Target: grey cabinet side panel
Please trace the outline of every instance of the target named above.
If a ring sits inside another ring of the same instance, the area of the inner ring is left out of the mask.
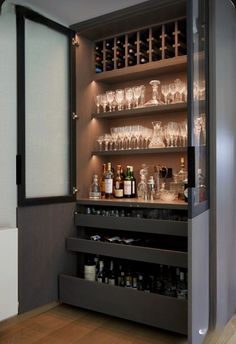
[[[235,197],[236,181],[235,177],[236,163],[236,127],[235,106],[236,84],[236,70],[235,66],[236,56],[236,11],[230,1],[212,0],[210,12],[211,16],[210,57],[210,79],[211,85],[210,99],[211,125],[211,150],[210,154],[211,172],[211,243],[212,247],[211,254],[211,269],[213,276],[211,287],[212,298],[211,305],[211,314],[214,316],[212,324],[221,327],[229,320],[236,310],[236,211],[235,207],[236,201]]]
[[[66,252],[65,243],[65,239],[68,235],[75,234],[76,230],[73,223],[73,215],[75,204],[73,203],[18,208],[19,247],[19,314],[58,300],[58,275],[61,273],[75,274],[76,270],[76,260],[72,253]]]
[[[189,325],[188,326],[189,339],[188,344],[201,344],[208,329],[209,321],[209,210],[192,219],[189,222],[189,235],[188,239],[189,259],[188,273],[189,293],[188,316]]]

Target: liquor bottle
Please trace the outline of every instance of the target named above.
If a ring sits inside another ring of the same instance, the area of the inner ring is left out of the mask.
[[[95,258],[91,256],[87,256],[89,257],[86,257],[86,261],[84,265],[84,279],[90,281],[95,281],[96,279],[96,267],[94,259]]]
[[[187,284],[185,279],[185,275],[183,271],[180,271],[179,275],[179,279],[177,281],[177,287],[176,285],[177,293],[177,298],[182,299],[187,299]]]
[[[110,285],[114,285],[116,284],[115,281],[114,266],[113,261],[110,262],[110,267],[108,277],[108,284]]]
[[[116,176],[114,180],[114,197],[117,198],[123,198],[124,196],[124,183],[123,176],[121,174],[121,165],[117,165],[117,171]]]
[[[113,173],[111,168],[111,164],[110,161],[107,165],[107,170],[105,174],[105,198],[107,198],[108,199],[113,197],[113,178],[114,180]]]
[[[144,289],[143,275],[142,274],[138,274],[137,289],[141,291],[145,290]]]
[[[101,193],[101,197],[105,197],[105,180],[106,168],[106,164],[103,164],[102,171],[102,175],[100,181],[100,187]]]
[[[132,277],[130,269],[128,269],[125,275],[125,287],[127,288],[131,288],[132,286]]]
[[[130,170],[131,184],[131,197],[136,197],[136,180],[134,176],[133,167],[134,166],[130,166]]]
[[[98,175],[96,174],[93,175],[93,180],[91,186],[90,184],[89,198],[92,199],[99,199],[101,198],[101,194],[100,187],[98,181]]]
[[[122,265],[119,266],[118,281],[118,286],[123,287],[125,287],[125,273],[122,267]]]
[[[101,260],[99,262],[99,270],[97,276],[97,282],[102,283],[106,282],[105,281],[104,266],[104,262],[105,261]]]
[[[132,196],[132,182],[131,175],[130,166],[127,166],[127,170],[126,175],[124,179],[124,197],[127,198],[131,198]]]

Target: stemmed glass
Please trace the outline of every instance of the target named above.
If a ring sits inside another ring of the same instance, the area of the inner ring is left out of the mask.
[[[176,102],[182,102],[182,93],[184,88],[184,84],[180,79],[176,79],[174,83],[175,83],[176,87]]]
[[[139,99],[141,96],[141,86],[137,86],[133,87],[133,93],[135,102],[135,106],[138,107],[139,105]]]
[[[172,96],[172,103],[175,103],[175,99],[176,89],[176,84],[174,83],[172,83],[168,86],[170,86],[170,92]]]
[[[126,88],[125,91],[125,99],[127,103],[129,111],[131,109],[131,105],[133,100],[134,95],[133,93],[133,89],[131,88]]]
[[[167,125],[167,129],[169,133],[170,137],[171,143],[170,147],[174,147],[174,139],[175,139],[177,134],[176,133],[178,130],[178,124],[175,122],[169,122]]]
[[[115,95],[115,99],[118,105],[118,111],[121,111],[122,107],[122,105],[124,98],[124,90],[122,89],[117,89]]]
[[[113,91],[107,91],[106,93],[108,104],[109,102],[109,110],[111,113],[112,109],[112,104],[115,98],[115,92]]]
[[[187,121],[184,121],[180,123],[179,126],[180,130],[180,134],[182,141],[182,146],[186,146],[187,144]]]
[[[107,98],[107,94],[105,93],[101,95],[101,104],[103,108],[103,111],[106,112],[106,107],[108,103]]]
[[[98,115],[100,111],[101,99],[101,95],[99,95],[101,94],[97,95],[93,98],[95,98],[95,103],[97,107],[97,113]]]
[[[99,146],[99,150],[102,151],[102,145],[104,138],[103,136],[99,136],[96,141],[98,142]]]
[[[168,99],[167,97],[170,92],[170,85],[168,84],[164,84],[166,85],[162,85],[161,88],[162,93],[164,96],[165,100],[165,104],[168,104]]]

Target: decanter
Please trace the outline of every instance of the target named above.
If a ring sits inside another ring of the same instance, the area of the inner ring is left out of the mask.
[[[149,148],[164,148],[165,146],[164,141],[163,143],[162,132],[161,121],[154,121],[153,123],[152,121],[153,129],[153,135],[151,141],[149,145]]]

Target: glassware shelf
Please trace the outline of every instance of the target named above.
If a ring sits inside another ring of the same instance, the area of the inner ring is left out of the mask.
[[[150,106],[134,108],[129,110],[127,109],[119,111],[106,112],[102,112],[98,114],[96,113],[92,113],[91,117],[93,118],[100,119],[112,119],[124,117],[137,117],[145,115],[152,115],[158,113],[165,113],[169,112],[169,113],[186,111],[187,109],[187,105],[186,101],[181,103],[167,104],[163,104],[156,106]]]
[[[157,154],[176,153],[187,153],[187,147],[167,147],[163,148],[157,148],[137,149],[126,150],[100,151],[96,151],[98,150],[92,151],[91,155],[102,156],[115,156],[134,155]]]

